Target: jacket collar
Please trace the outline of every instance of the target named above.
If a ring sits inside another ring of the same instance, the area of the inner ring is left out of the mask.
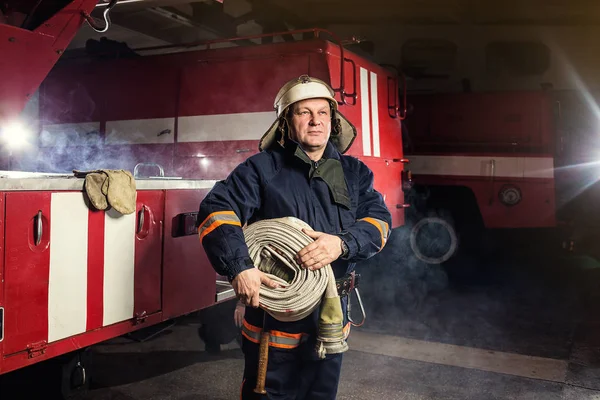
[[[327,185],[333,198],[334,202],[350,210],[351,206],[349,193],[341,161],[340,153],[331,142],[328,142],[322,157],[317,166],[308,156],[298,143],[287,138],[283,145],[284,149],[288,156],[292,156],[302,161],[310,167],[309,172],[309,178],[318,177],[322,179]]]
[[[298,143],[294,141],[287,137],[284,142],[283,146],[287,151],[292,152],[295,156],[299,158],[305,162],[312,165],[312,161],[308,155],[302,147]],[[335,147],[331,141],[328,141],[322,157],[322,159],[333,159],[340,160],[340,153]]]

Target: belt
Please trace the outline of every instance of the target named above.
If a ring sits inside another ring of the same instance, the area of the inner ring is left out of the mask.
[[[361,274],[356,274],[353,270],[352,272],[339,279],[336,280],[336,286],[339,297],[343,297],[350,294],[353,289],[358,288]]]

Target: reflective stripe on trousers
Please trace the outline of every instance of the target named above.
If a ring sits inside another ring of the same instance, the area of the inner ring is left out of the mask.
[[[269,346],[271,347],[287,349],[292,349],[307,341],[308,335],[304,333],[294,334],[280,331],[270,330],[270,335]],[[260,335],[262,331],[262,328],[250,324],[244,318],[242,329],[242,335],[250,341],[254,343],[260,343]],[[347,323],[343,329],[344,339],[348,338],[350,331],[351,324]]]

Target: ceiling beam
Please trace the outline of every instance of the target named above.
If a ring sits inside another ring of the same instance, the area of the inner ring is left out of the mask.
[[[276,21],[282,21],[292,26],[296,29],[299,29],[311,27],[310,22],[300,16],[286,7],[279,5],[279,1],[263,0],[251,0],[252,7],[254,12],[259,15],[261,20]],[[297,7],[300,3],[296,3]]]
[[[237,37],[237,28],[238,24],[235,18],[227,14],[223,10],[223,4],[218,2],[211,3],[192,3],[193,15],[191,19],[206,29],[210,30],[222,38],[228,38]],[[237,40],[235,43],[239,45],[254,45],[255,43],[250,40],[244,40]]]
[[[286,8],[279,5],[278,1],[262,0],[249,0],[252,6],[252,16],[255,22],[263,27],[263,33],[268,33],[283,32],[292,29],[303,29],[315,26],[293,12]],[[287,42],[292,42],[296,39],[291,35],[282,35],[283,40]],[[274,37],[264,37],[261,42],[264,43],[271,43]]]
[[[140,12],[129,13],[115,12],[111,12],[111,21],[116,24],[133,31],[170,43],[177,43],[181,41],[180,36],[178,33],[172,30],[162,29],[158,29],[149,24],[146,18],[144,18],[138,13],[144,13],[148,11],[142,11]]]

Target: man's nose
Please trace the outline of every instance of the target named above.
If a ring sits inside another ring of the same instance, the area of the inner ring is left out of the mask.
[[[309,121],[309,123],[311,126],[315,126],[320,124],[320,122],[318,118],[316,116],[312,115]]]

